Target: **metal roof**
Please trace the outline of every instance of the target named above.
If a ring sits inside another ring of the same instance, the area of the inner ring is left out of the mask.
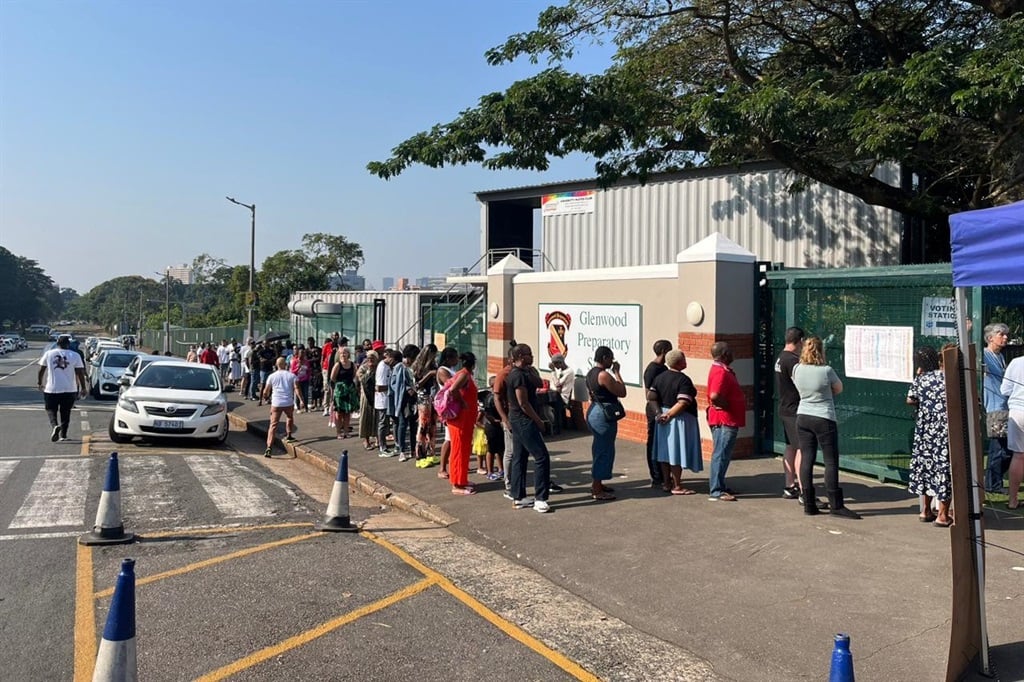
[[[626,177],[612,183],[611,187],[616,187],[701,178],[761,171],[786,169],[784,165],[774,161],[754,161],[738,164],[700,167],[678,171],[650,174],[644,183],[633,177]],[[574,190],[602,188],[597,178],[585,178],[555,182],[479,191],[474,193],[479,201],[509,200],[539,197],[545,195]]]

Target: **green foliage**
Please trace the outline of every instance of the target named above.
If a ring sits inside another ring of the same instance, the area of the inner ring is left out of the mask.
[[[356,243],[350,242],[342,235],[334,235],[327,233],[312,233],[303,235],[302,240],[302,248],[306,255],[309,265],[329,279],[333,277],[340,278],[344,271],[350,269],[358,269],[364,262],[364,256],[361,247]]]
[[[103,282],[73,301],[69,307],[69,316],[98,324],[112,331],[115,324],[120,328],[137,328],[139,318],[159,307],[160,311],[159,320],[163,321],[163,303],[165,299],[165,287],[163,282],[159,282],[139,276],[124,276]],[[177,290],[172,286],[170,291],[174,294]]]
[[[514,35],[485,55],[491,65],[526,57],[534,63],[546,56],[550,66],[500,92],[489,93],[454,119],[401,141],[386,160],[368,163],[369,172],[388,180],[415,163],[433,167],[478,163],[487,168],[547,169],[550,159],[578,151],[593,157],[600,180],[607,185],[626,174],[643,180],[652,172],[763,159],[775,160],[795,171],[797,187],[809,180],[825,183],[872,203],[940,224],[952,212],[1024,199],[1024,1],[1008,0],[695,0],[682,4],[664,0],[573,0],[541,12],[536,30]],[[618,49],[606,72],[595,75],[574,74],[561,65],[588,41],[611,41]],[[916,175],[911,187],[892,187],[873,176],[880,165],[895,162]]]
[[[266,319],[287,317],[287,304],[291,294],[296,291],[323,290],[327,288],[328,280],[327,276],[323,271],[311,266],[309,256],[302,250],[282,250],[265,259],[259,272],[259,310],[261,319]]]
[[[20,329],[32,323],[48,321],[51,317],[63,311],[64,302],[52,279],[40,268],[37,262],[14,254],[4,247],[0,248],[0,324]]]

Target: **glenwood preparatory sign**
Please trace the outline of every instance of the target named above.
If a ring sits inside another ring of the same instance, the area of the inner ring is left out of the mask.
[[[633,385],[640,385],[643,350],[641,346],[641,305],[576,304],[539,304],[539,336],[535,361],[539,368],[546,367],[552,356],[559,353],[565,356],[566,363],[580,375],[585,375],[593,365],[594,352],[598,346],[607,346],[613,350],[616,359],[619,363],[623,382]]]

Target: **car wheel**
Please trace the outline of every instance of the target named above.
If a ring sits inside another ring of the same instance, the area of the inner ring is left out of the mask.
[[[133,436],[121,434],[115,431],[114,426],[116,417],[112,416],[108,426],[108,436],[113,443],[122,444],[130,443]]]

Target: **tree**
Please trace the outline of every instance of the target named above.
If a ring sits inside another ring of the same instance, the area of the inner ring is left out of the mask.
[[[77,319],[85,319],[111,329],[115,324],[121,327],[134,327],[142,309],[143,313],[148,309],[153,310],[152,301],[164,302],[165,298],[165,285],[163,281],[159,282],[139,276],[124,276],[109,280],[98,285],[74,301],[69,308],[69,314]],[[171,323],[180,323],[180,308],[174,307]],[[159,316],[162,324],[164,317],[162,310]],[[172,286],[171,293],[176,292]]]
[[[868,203],[893,209],[932,225],[944,225],[949,213],[1024,199],[1024,0],[701,0],[572,0],[541,12],[536,30],[515,35],[485,55],[492,65],[526,56],[535,63],[545,55],[551,66],[501,92],[490,93],[449,123],[439,124],[396,145],[389,159],[368,164],[370,172],[387,180],[412,165],[481,164],[486,168],[547,169],[550,159],[578,151],[595,158],[598,177],[607,186],[626,175],[644,180],[654,172],[763,159],[776,160],[796,173],[794,189],[811,179],[855,195]],[[572,74],[562,65],[588,40],[612,40],[618,49],[609,69],[598,75]],[[908,173],[902,186],[893,187],[873,177],[880,164],[896,163]]]
[[[308,256],[313,267],[323,273],[329,282],[333,279],[340,282],[341,276],[346,270],[357,269],[364,263],[364,255],[359,243],[349,242],[345,236],[326,233],[303,234],[302,241],[302,247]]]
[[[287,316],[287,304],[292,292],[299,291],[322,290],[327,288],[327,275],[320,269],[314,266],[305,252],[300,250],[283,250],[271,255],[265,259],[259,272],[258,283],[260,315],[262,319],[280,318]]]
[[[4,247],[0,247],[0,289],[4,294],[0,299],[0,324],[9,320],[14,326],[22,327],[29,323],[48,319],[59,309],[60,301],[59,293],[52,279],[41,269],[36,261],[14,254]]]

